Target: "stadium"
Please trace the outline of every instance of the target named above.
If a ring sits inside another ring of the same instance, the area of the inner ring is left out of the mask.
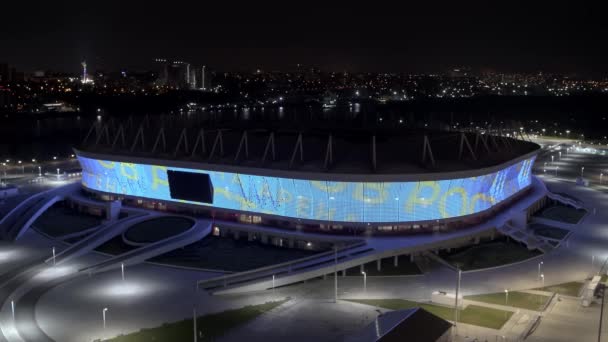
[[[185,213],[211,218],[216,222],[234,222],[307,232],[356,235],[394,235],[457,230],[475,225],[499,213],[525,195],[532,183],[531,170],[540,147],[512,130],[458,132],[411,128],[377,128],[373,130],[338,127],[316,129],[273,126],[244,128],[238,124],[222,125],[182,120],[175,116],[152,121],[146,118],[136,124],[132,121],[99,123],[93,126],[81,145],[74,149],[82,168],[82,187],[93,196],[107,201],[122,200],[125,204],[163,211]]]

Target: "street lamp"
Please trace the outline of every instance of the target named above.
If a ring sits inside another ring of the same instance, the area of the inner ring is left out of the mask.
[[[122,281],[126,280],[125,279],[124,267],[124,263],[121,263],[121,271]]]
[[[103,327],[105,330],[106,326],[106,313],[108,310],[107,306],[105,309],[104,307],[102,311],[103,321]]]
[[[52,252],[53,266],[57,265],[56,264],[56,254],[55,247],[52,247]]]
[[[337,253],[338,249],[337,245],[335,245],[333,246],[334,252],[334,303],[337,303],[338,297],[338,274],[337,267]]]
[[[551,163],[553,166],[554,162],[554,155],[551,155]]]
[[[455,305],[454,312],[454,324],[456,327],[458,320],[459,312],[458,307],[458,303],[461,281],[461,272],[460,268],[457,269],[458,273],[456,288],[455,297],[454,307]]]
[[[366,287],[367,289],[366,282],[366,277],[367,279],[366,271],[365,273],[364,271],[360,273],[363,275],[364,285],[364,292],[366,292]]]
[[[561,157],[562,153],[561,151],[558,152],[559,158],[560,162],[561,161]]]
[[[505,306],[509,307],[508,306],[508,289],[506,289],[504,290],[505,294]],[[507,313],[507,312],[505,309],[505,317]]]
[[[542,287],[540,288],[544,288],[545,286],[545,278],[544,274],[541,274]]]
[[[585,166],[581,167],[581,178],[583,178],[584,174],[584,167]]]
[[[540,278],[541,274],[541,268],[544,263],[543,262],[542,260],[540,263],[539,261],[538,268],[538,273],[537,278]]]

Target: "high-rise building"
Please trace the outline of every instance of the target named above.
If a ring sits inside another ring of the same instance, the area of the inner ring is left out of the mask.
[[[208,87],[209,81],[205,65],[201,68],[196,67],[189,63],[178,60],[173,61],[163,58],[158,58],[154,60],[157,68],[158,77],[156,83],[163,86],[182,89],[204,89]]]
[[[155,61],[159,67],[158,73],[159,75],[157,81],[160,85],[182,89],[190,89],[192,86],[192,77],[190,64],[182,61],[169,61],[168,59],[161,58],[155,59]]]
[[[17,69],[13,67],[13,68],[10,69],[10,73],[8,79],[8,81],[13,82],[23,82],[25,79],[25,73],[23,72],[17,71]]]
[[[158,67],[157,66],[158,77],[157,82],[159,85],[166,86],[168,82],[168,65],[167,59],[160,58],[156,58],[158,59],[155,59],[155,63]]]
[[[10,75],[9,71],[9,67],[7,63],[0,63],[0,82],[8,82],[9,80]]]

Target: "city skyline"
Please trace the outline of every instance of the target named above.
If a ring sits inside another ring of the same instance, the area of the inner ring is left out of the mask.
[[[563,5],[536,2],[532,5],[495,6],[442,4],[440,8],[417,4],[366,7],[329,5],[321,6],[293,4],[299,11],[291,11],[283,5],[272,4],[240,5],[240,11],[234,11],[235,5],[173,3],[169,6],[106,3],[102,6],[84,8],[74,1],[65,1],[58,3],[37,5],[36,9],[27,11],[23,4],[6,3],[7,13],[28,13],[28,20],[22,22],[18,16],[9,16],[1,25],[3,47],[0,59],[26,71],[49,69],[77,73],[79,62],[86,59],[93,69],[147,68],[158,57],[181,58],[196,64],[215,65],[217,70],[238,71],[257,69],[286,70],[298,64],[311,65],[327,70],[361,72],[439,72],[455,66],[466,66],[483,71],[512,72],[531,72],[540,71],[603,77],[608,71],[603,62],[608,55],[608,49],[600,42],[607,29],[600,17],[602,9],[580,4]]]

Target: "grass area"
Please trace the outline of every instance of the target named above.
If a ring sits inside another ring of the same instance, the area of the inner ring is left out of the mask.
[[[101,224],[102,218],[84,213],[80,213],[77,211],[65,206],[63,202],[59,202],[49,208],[40,216],[36,220],[33,224],[33,227],[43,233],[53,237],[57,237],[79,232],[92,228]]]
[[[540,311],[550,298],[549,296],[513,291],[508,293],[508,306],[511,306],[526,309]],[[464,298],[469,300],[482,302],[492,304],[505,305],[505,292],[500,292],[498,293],[493,293],[469,296],[465,296]]]
[[[368,276],[387,276],[410,275],[422,274],[422,273],[416,264],[409,261],[409,257],[400,259],[396,268],[392,257],[390,258],[381,259],[381,270],[377,271],[377,265],[376,261],[371,262],[364,264],[364,270]],[[359,266],[347,269],[346,274],[350,276],[362,276],[360,267]]]
[[[531,250],[519,243],[505,239],[489,242],[485,242],[478,245],[462,248],[449,253],[444,251],[440,253],[440,256],[449,263],[465,271],[470,270],[487,268],[505,265],[525,260],[543,254],[537,250]]]
[[[209,269],[232,271],[243,271],[285,262],[310,256],[321,252],[319,251],[314,251],[282,247],[262,243],[254,241],[247,241],[246,237],[238,240],[227,238],[209,236],[197,242],[180,249],[175,250],[149,260],[154,262],[182,266]]]
[[[514,312],[473,305],[469,305],[463,310],[459,310],[459,321],[463,323],[499,330],[509,319]],[[416,307],[420,307],[432,313],[437,316],[450,321],[454,321],[454,308],[432,304],[422,303],[400,299],[363,299],[361,300],[347,299],[348,301],[380,307],[393,310],[399,310],[408,309]]]
[[[581,288],[584,284],[583,282],[569,282],[565,283],[559,284],[533,289],[537,290],[558,293],[556,294],[571,296],[579,296]]]
[[[552,220],[571,224],[575,224],[579,222],[587,212],[583,209],[576,209],[568,206],[560,205],[554,205],[546,208],[539,213],[538,216],[544,218]]]
[[[529,224],[529,228],[533,230],[535,235],[547,238],[558,240],[562,240],[569,232],[568,230],[537,223]]]
[[[192,227],[195,222],[191,219],[183,217],[173,216],[166,216],[144,221],[136,224],[129,228],[125,233],[125,237],[130,241],[141,243],[149,243],[159,241],[186,231]]]
[[[285,303],[287,299],[280,301],[267,302],[263,304],[246,306],[245,307],[197,317],[197,329],[199,336],[197,341],[214,341],[239,326]],[[171,323],[166,323],[159,327],[148,329],[143,329],[138,332],[125,335],[121,335],[111,339],[105,340],[103,342],[138,342],[161,341],[191,341],[193,338],[193,319],[189,319]]]

